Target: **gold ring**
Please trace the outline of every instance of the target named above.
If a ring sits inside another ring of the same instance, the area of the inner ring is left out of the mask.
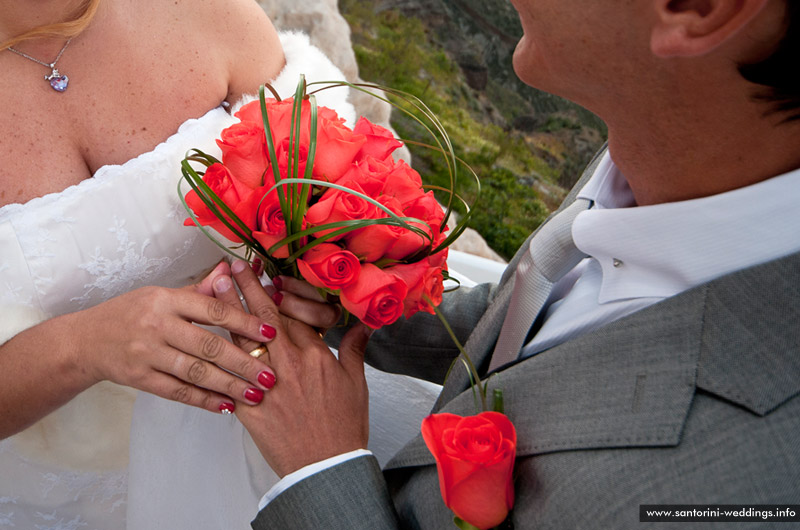
[[[268,351],[266,346],[263,344],[251,351],[249,353],[250,356],[257,359]]]

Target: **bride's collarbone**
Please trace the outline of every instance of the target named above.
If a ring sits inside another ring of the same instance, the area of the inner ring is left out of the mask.
[[[67,93],[56,93],[40,78],[27,72],[15,74],[20,81],[12,91],[0,89],[0,97],[16,103],[0,111],[0,204],[21,203],[46,194],[61,191],[90,177],[101,167],[112,164],[121,164],[151,150],[177,131],[178,127],[188,119],[199,117],[223,100],[227,86],[213,82],[183,90],[178,85],[135,87],[135,78],[103,84],[92,75],[85,76],[75,68]]]
[[[214,52],[214,44],[187,30],[181,33],[174,29],[159,33],[165,42],[142,41],[136,28],[109,25],[91,27],[72,42],[58,64],[60,71],[70,77],[68,89],[61,93],[54,91],[44,77],[45,68],[8,52],[0,53],[0,99],[11,103],[0,110],[0,205],[28,200],[48,193],[57,192],[88,178],[105,165],[120,164],[149,151],[175,133],[180,125],[188,119],[199,117],[218,105],[228,94],[228,66],[220,55]],[[163,19],[152,19],[153,25],[166,24]],[[140,26],[147,21],[137,21],[135,25]]]

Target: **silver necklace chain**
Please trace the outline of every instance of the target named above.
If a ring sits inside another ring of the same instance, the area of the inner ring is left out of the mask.
[[[25,58],[51,69],[51,74],[43,76],[48,81],[53,89],[59,92],[64,92],[68,86],[69,80],[68,76],[60,73],[56,67],[56,65],[71,42],[72,38],[69,38],[61,49],[52,63],[47,63],[31,56],[12,47],[6,48],[10,51]]]

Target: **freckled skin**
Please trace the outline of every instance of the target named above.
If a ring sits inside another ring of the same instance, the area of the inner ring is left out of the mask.
[[[283,64],[283,55],[273,29],[262,9],[250,0],[217,0],[202,2],[173,2],[161,0],[104,0],[93,23],[71,42],[58,64],[60,71],[71,77],[68,90],[59,94],[42,80],[44,67],[8,52],[0,52],[0,101],[14,102],[0,107],[0,189],[14,189],[14,197],[0,197],[0,207],[10,201],[23,202],[47,193],[56,192],[90,177],[101,165],[120,164],[150,150],[173,134],[184,120],[201,116],[225,100],[238,98],[244,92],[256,93],[259,85],[275,76]],[[33,56],[51,59],[65,43],[63,38],[46,38],[20,44],[19,48]],[[243,24],[260,16],[252,31],[242,31]],[[207,20],[224,20],[209,31]],[[159,38],[141,38],[156,34]]]

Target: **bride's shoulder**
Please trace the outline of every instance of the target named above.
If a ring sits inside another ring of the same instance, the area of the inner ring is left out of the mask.
[[[162,38],[174,38],[177,44],[201,40],[206,54],[213,53],[214,57],[228,61],[234,68],[262,70],[266,68],[271,71],[283,65],[283,55],[277,32],[265,11],[255,0],[198,0],[186,1],[164,0],[124,0],[135,8],[140,24],[163,29]]]
[[[186,2],[176,2],[169,0],[165,2],[184,12],[180,18],[187,22],[187,30],[200,34],[214,43],[213,48],[229,66],[229,93],[226,99],[230,102],[234,102],[243,94],[256,92],[260,85],[274,78],[280,71],[285,63],[284,53],[276,30],[263,8],[253,0],[210,0]]]

